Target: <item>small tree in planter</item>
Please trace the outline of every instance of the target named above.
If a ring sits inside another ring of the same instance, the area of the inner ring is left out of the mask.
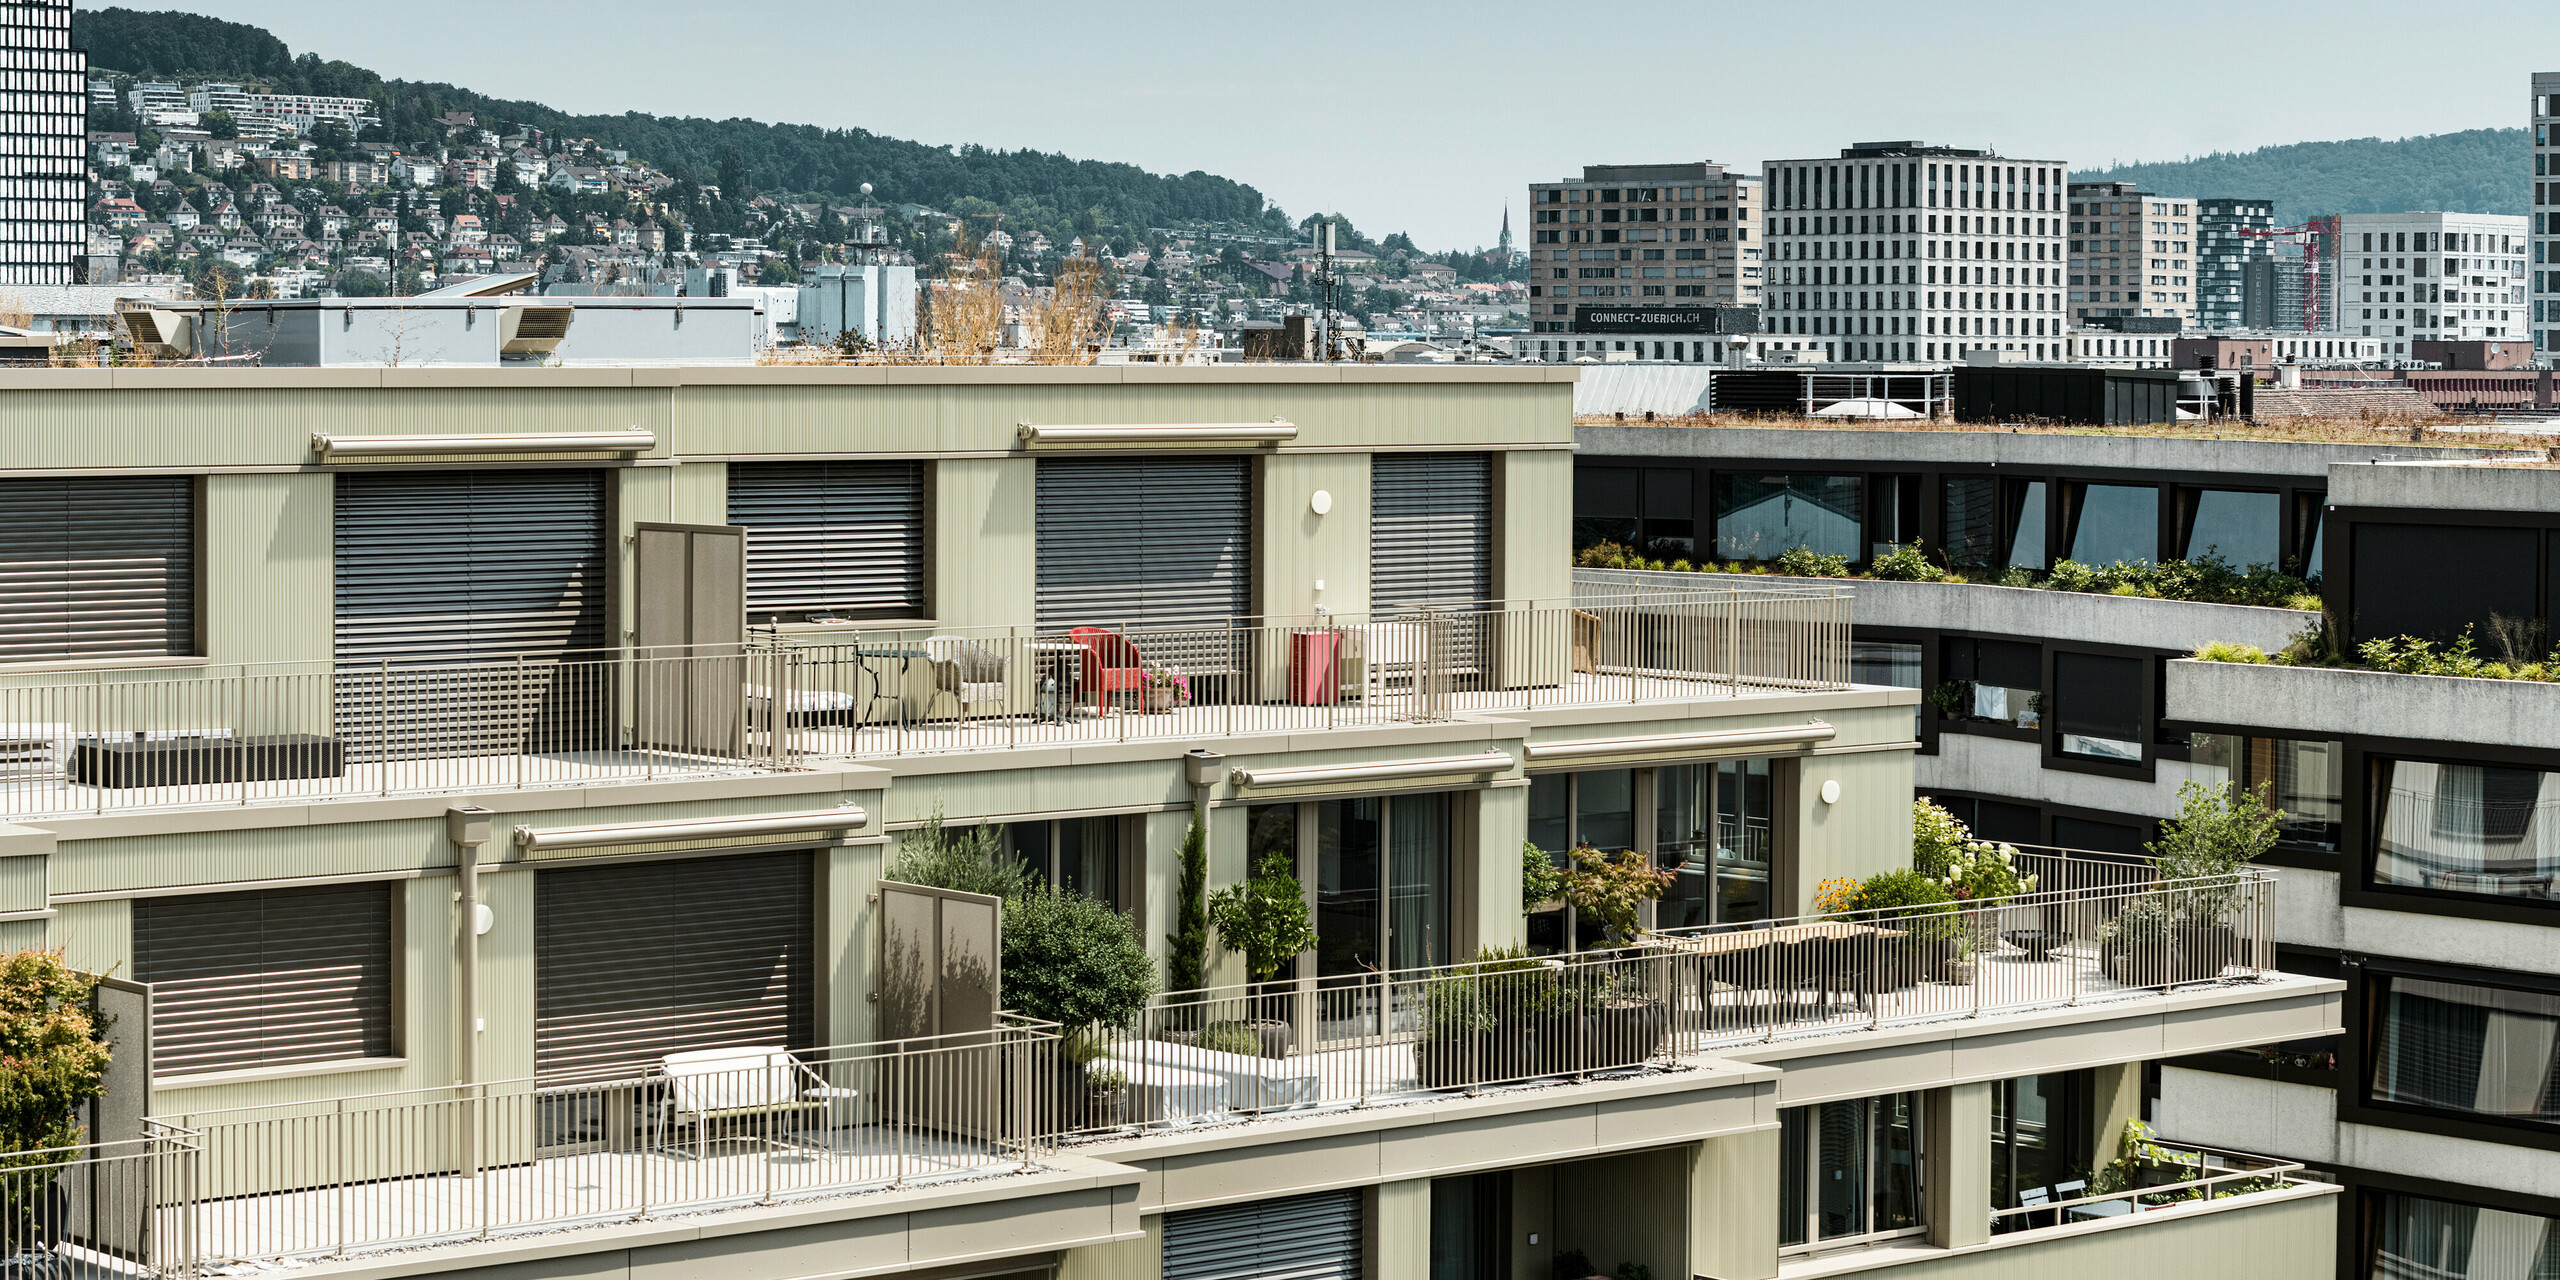
[[[1572,865],[1562,871],[1561,897],[1580,916],[1600,923],[1610,945],[1626,945],[1641,936],[1640,904],[1659,899],[1672,882],[1673,873],[1653,867],[1647,855],[1628,849],[1609,855],[1587,845],[1570,851]]]
[[[1004,908],[1003,953],[1003,996],[1007,1008],[1058,1024],[1066,1033],[1067,1071],[1061,1101],[1082,1124],[1118,1124],[1118,1102],[1097,1103],[1096,1070],[1088,1066],[1106,1049],[1111,1032],[1132,1026],[1157,988],[1154,966],[1131,920],[1107,904],[1079,894],[1042,889],[1007,901]]]
[[[1207,910],[1207,866],[1204,831],[1196,817],[1190,827],[1180,854],[1180,872],[1175,933],[1168,935],[1167,990],[1179,993],[1193,993],[1204,987],[1209,925]]]
[[[1220,890],[1209,899],[1207,913],[1222,946],[1245,955],[1249,975],[1255,984],[1269,984],[1294,957],[1316,946],[1316,934],[1306,906],[1303,885],[1293,873],[1288,854],[1276,850],[1266,854],[1248,881]],[[1289,1044],[1289,1024],[1285,1018],[1256,1018],[1254,1026],[1263,1039],[1264,1056],[1285,1057]]]
[[[2164,822],[2161,838],[2145,846],[2155,855],[2155,868],[2162,881],[2172,883],[2177,936],[2186,980],[2217,978],[2236,956],[2239,941],[2227,918],[2240,893],[2240,872],[2276,843],[2284,813],[2267,805],[2260,792],[2239,788],[2228,782],[2208,785],[2189,780],[2180,786],[2180,814]]]
[[[110,1051],[88,1005],[97,981],[68,967],[56,951],[24,950],[0,959],[0,1145],[0,1230],[7,1241],[27,1249],[50,1241],[56,1222],[54,1185],[62,1156],[26,1154],[76,1145],[85,1137],[76,1110],[102,1094]]]

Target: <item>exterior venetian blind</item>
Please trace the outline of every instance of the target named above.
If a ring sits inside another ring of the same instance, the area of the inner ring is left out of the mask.
[[[1165,1214],[1161,1263],[1163,1280],[1360,1280],[1362,1259],[1361,1196],[1356,1189]]]
[[[728,470],[730,523],[748,528],[746,604],[748,619],[798,621],[816,614],[861,618],[916,616],[924,612],[924,468],[919,462],[732,463]]]
[[[194,485],[188,477],[96,477],[69,480],[0,480],[0,662],[181,655],[194,652]]]
[[[153,1073],[158,1077],[393,1055],[392,909],[398,886],[373,883],[244,893],[137,899],[133,905],[135,977],[152,987]]]
[[[603,487],[599,471],[563,470],[343,473],[337,477],[335,526],[336,654],[341,662],[443,658],[496,658],[597,648],[606,638],[603,544]]]
[[[1491,592],[1490,459],[1485,454],[1379,454],[1372,457],[1371,557],[1371,607],[1378,613],[1424,605],[1472,607],[1488,599]]]
[[[1238,618],[1251,612],[1251,475],[1249,459],[1233,458],[1043,459],[1037,465],[1035,536],[1036,623],[1045,631],[1080,626],[1161,626]]]
[[[755,1046],[807,1047],[813,1039],[812,866],[808,852],[797,851],[583,868],[543,868],[537,872],[536,1074],[545,1083],[634,1077],[675,1051]]]

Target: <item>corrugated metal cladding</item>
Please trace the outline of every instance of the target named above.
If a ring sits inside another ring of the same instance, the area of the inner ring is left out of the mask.
[[[1035,620],[1042,629],[1115,625],[1150,626],[1246,616],[1251,610],[1251,462],[1241,458],[1145,458],[1141,459],[1040,459],[1037,465],[1035,533]]]
[[[503,471],[341,473],[336,480],[335,533],[336,656],[343,662],[434,657],[498,657],[600,647],[607,635],[604,566],[604,486],[597,470],[529,470]]]
[[[188,477],[103,477],[74,479],[0,481],[0,662],[80,658],[183,655],[194,651],[194,482]]]
[[[153,1073],[162,1076],[393,1055],[392,917],[397,884],[371,883],[229,894],[138,899],[133,902],[134,977],[152,987]]]
[[[728,469],[728,522],[748,528],[746,606],[749,619],[797,621],[816,613],[858,618],[916,616],[924,612],[924,467],[918,462],[861,463],[836,461],[801,463],[732,463]]]
[[[545,1083],[637,1076],[671,1052],[753,1046],[809,1047],[813,1040],[814,919],[811,854],[795,851],[584,868],[542,868],[536,877],[536,1074]]]
[[[1162,1280],[1359,1280],[1362,1267],[1361,1195],[1356,1189],[1165,1214],[1163,1226]]]
[[[1487,599],[1491,590],[1491,480],[1488,454],[1379,454],[1372,458],[1371,604],[1378,611],[1433,604],[1472,605]]]

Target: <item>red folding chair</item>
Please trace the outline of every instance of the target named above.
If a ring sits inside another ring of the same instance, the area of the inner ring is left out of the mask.
[[[1114,694],[1127,693],[1132,704],[1142,700],[1146,677],[1140,654],[1124,635],[1100,628],[1078,627],[1070,630],[1069,639],[1087,650],[1082,673],[1082,700],[1100,707],[1107,704]]]

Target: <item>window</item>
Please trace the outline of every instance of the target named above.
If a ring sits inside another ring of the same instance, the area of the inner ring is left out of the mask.
[[[142,899],[133,902],[134,978],[153,986],[151,1069],[160,1077],[395,1055],[393,1001],[393,883],[369,883],[273,891]]]
[[[2110,762],[2137,764],[2143,760],[2146,675],[2144,659],[2132,657],[2066,652],[2054,654],[2053,711],[2057,736],[2056,749],[2060,754]]]
[[[913,616],[923,613],[923,467],[917,463],[733,463],[729,469],[729,521],[747,528],[746,610],[751,620],[801,621],[817,615],[862,618]]]
[[[2198,734],[2190,738],[2190,762],[2200,770],[2222,770],[2226,779],[2265,796],[2268,803],[2286,814],[2279,824],[2279,842],[2285,846],[2321,852],[2337,851],[2343,825],[2343,743]]]
[[[1785,1109],[1780,1112],[1779,1241],[1784,1252],[1799,1252],[1913,1234],[1923,1230],[1920,1094],[1905,1093]]]
[[[1656,927],[1667,928],[1760,920],[1770,916],[1773,800],[1771,760],[1758,759],[1661,767],[1654,772],[1656,865],[1675,876],[1656,908]]]
[[[1922,646],[1915,642],[1853,640],[1851,644],[1851,678],[1853,683],[1917,689],[1922,688],[1923,668]],[[1915,712],[1915,740],[1924,734],[1926,701]]]
[[[1795,546],[1854,559],[1861,555],[1860,523],[1862,480],[1855,476],[1717,474],[1715,481],[1717,556],[1725,559],[1768,560]]]
[[[2406,634],[2449,644],[2470,626],[2478,639],[2494,638],[2493,618],[2532,619],[2536,616],[2535,565],[2539,554],[2540,531],[2528,528],[2447,526],[2358,523],[2352,526],[2352,643]]]
[[[2488,1280],[2515,1277],[2536,1280],[2560,1273],[2560,1224],[2551,1218],[2400,1193],[2374,1192],[2365,1201],[2368,1228],[2364,1235],[2373,1254],[2365,1273],[2383,1280],[2424,1277],[2430,1280]]]
[[[2181,546],[2184,558],[2203,558],[2210,551],[2237,568],[2280,565],[2281,495],[2223,490],[2184,490],[2180,495],[2185,510],[2187,534]]]
[[[2560,1118],[2560,994],[2399,975],[2375,974],[2368,983],[2372,1043],[2368,1089],[2370,1099],[2499,1120],[2550,1124]]]
[[[1998,481],[1992,477],[1958,476],[1946,478],[1941,495],[1945,549],[1950,564],[1958,569],[1990,567],[2000,533],[2000,513],[1997,503]]]
[[[2028,729],[2040,727],[2043,708],[2041,654],[2038,644],[1953,637],[1943,641],[1942,685],[1931,694],[1942,715],[1955,720]]]
[[[2158,556],[2159,528],[2159,489],[2149,486],[2088,484],[2077,486],[2072,514],[2069,558],[2082,564],[2103,566],[2122,561],[2150,562]]]
[[[1314,849],[1301,848],[1302,879],[1314,884],[1318,971],[1321,978],[1367,982],[1380,970],[1427,967],[1449,962],[1450,802],[1446,793],[1317,802],[1311,806]]]
[[[1602,541],[1617,541],[1651,558],[1670,560],[1695,556],[1693,472],[1686,468],[1577,467],[1575,473],[1574,547],[1578,550]]]
[[[2086,1182],[2091,1165],[2093,1077],[2088,1071],[2039,1074],[1993,1084],[1992,1165],[1992,1207],[2016,1208],[2034,1192],[2044,1192],[2044,1199],[2064,1199],[2055,1188],[2071,1181]],[[1998,1220],[2005,1229],[2020,1229],[2033,1224],[2033,1215],[2017,1215]]]
[[[2372,878],[2375,884],[2539,900],[2551,899],[2556,870],[2560,869],[2560,782],[2544,771],[2515,767],[2378,759],[2371,762],[2375,812]]]
[[[2045,481],[2007,484],[2005,512],[2010,532],[2005,566],[2042,572],[2047,568],[2046,547],[2046,512]]]
[[[1122,817],[1117,814],[1006,824],[1002,831],[1006,852],[1028,866],[1037,882],[1067,892],[1082,894],[1127,911],[1120,858]]]

